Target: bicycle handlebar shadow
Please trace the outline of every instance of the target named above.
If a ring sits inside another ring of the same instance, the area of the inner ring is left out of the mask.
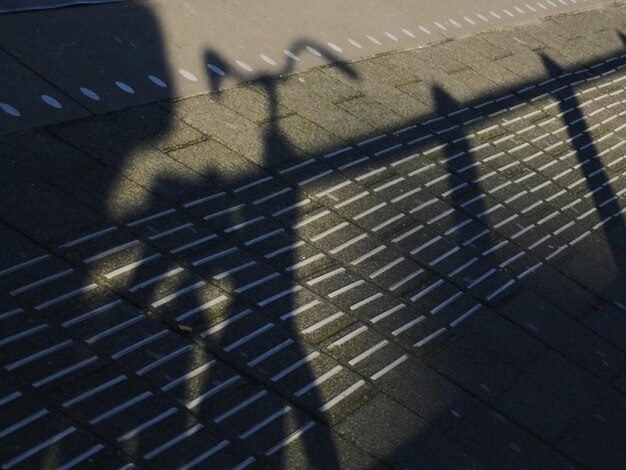
[[[268,131],[265,138],[262,166],[269,169],[274,162],[274,155],[278,155],[282,159],[287,160],[298,157],[293,153],[293,147],[289,144],[288,139],[280,129],[278,108],[279,104],[279,84],[280,78],[291,74],[296,70],[297,61],[291,57],[287,57],[285,65],[281,69],[270,74],[261,74],[251,78],[238,72],[235,68],[230,66],[218,52],[212,49],[207,49],[204,54],[204,63],[215,65],[237,81],[242,80],[252,81],[250,86],[260,89],[266,96],[268,107],[267,117]],[[304,41],[300,40],[290,45],[289,50],[293,56],[297,56],[308,47],[314,47],[328,63],[332,64],[349,79],[357,80],[358,76],[354,69],[324,46],[313,41]],[[208,74],[209,89],[213,92],[219,92],[224,76],[216,72]],[[218,93],[215,100],[221,100]]]

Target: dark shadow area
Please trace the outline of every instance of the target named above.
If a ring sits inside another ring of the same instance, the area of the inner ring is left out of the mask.
[[[33,10],[39,10],[53,8],[66,7],[73,4],[106,3],[107,1],[114,2],[121,0],[74,0],[76,1],[68,0],[11,0],[4,3],[0,9],[0,13]]]

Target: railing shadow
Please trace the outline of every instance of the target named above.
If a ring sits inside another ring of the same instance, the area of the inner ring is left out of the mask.
[[[606,248],[610,251],[608,259],[614,264],[608,268],[615,270],[616,276],[623,277],[626,273],[626,269],[624,253],[621,249],[624,245],[620,234],[610,228],[618,228],[626,226],[626,222],[623,211],[618,202],[618,197],[612,187],[612,180],[608,175],[600,153],[597,148],[578,99],[574,94],[574,89],[569,86],[562,86],[552,94],[558,102],[560,111],[567,126],[567,132],[572,146],[576,153],[577,166],[582,170],[587,188],[591,193],[595,215],[601,226],[607,242]],[[566,72],[547,56],[542,57],[548,76],[556,78],[561,76]],[[612,300],[619,302],[624,302],[624,297],[619,295]],[[624,35],[620,35],[625,45],[626,39]],[[585,214],[580,214],[579,218],[583,218]],[[607,287],[607,292],[613,290]]]

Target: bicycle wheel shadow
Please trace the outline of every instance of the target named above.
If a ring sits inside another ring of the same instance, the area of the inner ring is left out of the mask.
[[[285,320],[259,310],[259,290],[255,284],[268,279],[281,286],[280,305],[281,312],[296,311],[299,306],[294,296],[300,287],[294,270],[288,269],[299,261],[295,248],[300,240],[292,223],[298,219],[294,214],[282,224],[272,221],[271,211],[261,210],[244,200],[244,204],[235,204],[236,210],[218,210],[205,216],[207,228],[222,239],[209,249],[189,253],[185,259],[205,278],[216,284],[228,298],[226,305],[204,317],[186,318],[181,322],[201,334],[200,341],[211,352],[239,370],[256,377],[281,398],[280,404],[268,403],[262,416],[273,429],[282,429],[283,438],[298,435],[301,449],[295,452],[278,448],[258,449],[268,457],[271,464],[279,467],[302,466],[313,468],[341,468],[341,461],[336,448],[337,439],[325,425],[326,417],[321,410],[324,403],[317,390],[317,376],[308,364],[308,358],[315,351],[305,344],[292,316]],[[252,181],[266,179],[277,162],[302,162],[302,154],[280,128],[279,76],[289,75],[294,71],[295,61],[290,59],[280,71],[253,77],[251,87],[258,88],[267,104],[266,127],[262,132],[263,140],[262,159],[254,169]],[[204,182],[198,189],[198,196],[210,188],[217,193],[228,193],[229,197],[239,188],[251,184],[251,175],[243,171],[232,170],[230,177],[220,174],[209,166],[202,174]],[[298,383],[305,384],[306,392],[293,394],[284,390],[266,375],[264,359],[280,351],[278,361],[284,365],[297,364]],[[280,265],[288,268],[280,270],[268,265],[267,248],[252,256],[242,250],[249,250],[251,233],[244,228],[258,221],[269,225],[256,234],[257,238],[273,237],[275,252],[280,252]],[[207,77],[211,92],[221,90],[221,79],[225,74],[236,80],[243,79],[215,50],[208,50],[204,56],[204,62],[212,66]],[[324,47],[312,41],[298,41],[290,46],[291,54],[296,56],[307,47],[315,47],[328,62],[339,62],[338,58]],[[301,198],[296,188],[287,191],[281,190],[281,205],[287,208],[296,207]],[[250,403],[261,400],[266,392],[265,386],[258,384],[250,387]],[[339,63],[338,68],[351,79],[358,79],[351,66]],[[201,405],[194,412],[200,416],[210,416],[212,406],[207,403],[205,411]],[[207,299],[199,295],[191,307],[201,308]],[[208,374],[203,385],[224,383],[220,377],[217,382]],[[243,346],[260,334],[262,339],[249,349]],[[225,164],[213,158],[213,166]],[[265,330],[280,330],[267,336]],[[177,182],[164,179],[165,186]],[[279,411],[267,412],[272,406]],[[217,94],[214,99],[219,102],[221,97]]]

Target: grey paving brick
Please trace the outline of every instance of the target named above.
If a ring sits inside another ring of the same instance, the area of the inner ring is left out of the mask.
[[[621,369],[624,360],[620,352],[608,343],[584,328],[581,324],[573,320],[537,296],[529,292],[523,292],[500,310],[512,321],[564,355],[582,367],[595,374],[608,379]],[[582,354],[579,347],[581,343],[589,346],[596,354]]]
[[[571,462],[514,424],[498,413],[490,411],[479,414],[453,435],[470,449],[476,452],[494,465],[518,465],[522,466],[548,463],[549,465],[559,468],[567,468],[571,466]],[[494,440],[488,443],[478,437],[488,430],[493,430],[497,430]]]
[[[494,45],[481,39],[479,45],[471,43],[466,43],[466,40],[460,41],[453,47],[445,44],[443,45],[454,57],[468,65],[478,72],[487,76],[493,81],[503,86],[509,87],[514,85],[519,79],[517,75],[501,65],[499,65],[496,59],[500,59],[510,55],[504,51],[492,52],[488,49]]]
[[[484,315],[477,315],[472,322],[463,323],[454,331],[458,332],[468,328],[468,334],[455,338],[450,345],[435,353],[428,361],[434,367],[445,375],[452,378],[473,393],[490,400],[509,389],[524,369],[528,365],[545,350],[544,346],[529,337],[519,329],[511,326],[492,312],[486,311]],[[513,351],[511,347],[512,343],[504,337],[509,336],[516,344]],[[479,324],[489,322],[487,329],[480,329]],[[489,367],[480,366],[486,361],[490,363]],[[473,329],[476,334],[470,334]]]
[[[296,78],[288,78],[287,81],[297,81],[302,84],[305,88],[310,89],[320,96],[324,97],[328,101],[334,103],[358,96],[360,92],[352,86],[332,77],[321,70],[314,70],[301,74]],[[303,81],[298,80],[302,78]]]
[[[379,459],[390,465],[401,466],[411,466],[425,464],[450,468],[461,467],[470,468],[480,466],[480,461],[460,447],[441,435],[431,434],[425,431],[426,423],[403,407],[388,398],[380,396],[360,409],[354,414],[338,426],[339,431],[362,447],[367,448]],[[375,437],[381,435],[387,436],[384,440]]]
[[[275,134],[275,135],[269,139],[274,139],[278,142],[289,142],[303,153],[309,155],[322,153],[329,147],[336,147],[341,145],[341,141],[330,134],[316,124],[298,115],[292,115],[264,125],[266,130]]]
[[[111,220],[122,223],[140,219],[146,212],[166,210],[171,206],[164,199],[152,193],[126,177],[103,166],[92,170],[69,174],[55,180],[55,184],[64,188],[72,197]],[[112,185],[115,185],[116,191],[111,190]],[[93,196],[98,193],[100,197]]]
[[[366,137],[373,132],[373,128],[335,105],[334,103],[357,97],[359,95],[354,91],[347,94],[343,93],[329,99],[325,94],[323,90],[310,86],[306,78],[303,77],[304,83],[294,79],[288,79],[280,84],[278,90],[280,102],[303,117],[340,138],[351,141]],[[314,77],[325,77],[327,81],[341,83],[318,71]]]
[[[49,254],[41,247],[37,245],[23,235],[4,224],[0,224],[0,232],[3,242],[0,252],[0,259],[2,263],[3,278],[12,273],[4,270],[11,270],[14,272],[19,272],[18,266],[23,265],[23,263],[28,263],[24,267],[35,264],[40,261],[43,261],[49,258]],[[34,262],[31,260],[39,260]]]
[[[553,442],[568,432],[578,415],[574,409],[556,398],[544,390],[522,381],[517,383],[499,399],[499,407],[502,412],[520,425],[546,442]]]
[[[585,325],[610,342],[619,348],[623,351],[625,346],[620,334],[622,330],[621,325],[625,320],[623,310],[616,306],[608,304],[600,304],[589,311],[585,321]]]
[[[259,171],[258,167],[230,149],[213,139],[209,139],[168,153],[172,158],[189,167],[198,173],[205,176],[209,179],[213,179],[217,185],[228,185],[230,180],[238,179]]]
[[[475,35],[470,37],[461,39],[458,43],[465,47],[462,48],[466,49],[470,49],[490,60],[496,61],[512,54],[504,48],[486,39],[485,35]]]
[[[525,278],[524,283],[536,293],[575,318],[579,317],[589,310],[597,301],[597,298],[587,291],[580,289],[580,286],[561,274],[547,267],[543,267],[538,270],[532,276]]]
[[[414,54],[420,59],[430,64],[434,65],[445,74],[454,74],[469,68],[464,64],[454,59],[440,44],[431,48],[425,48],[415,51]]]
[[[365,75],[356,84],[359,90],[368,95],[380,103],[384,103],[386,107],[391,108],[397,113],[405,118],[412,118],[420,115],[423,109],[420,105],[404,93],[397,89],[385,86],[381,86],[385,79],[379,74]],[[343,77],[341,73],[332,69],[324,69],[324,73],[328,74],[343,81],[348,81]]]
[[[14,163],[47,181],[67,173],[94,168],[95,161],[91,158],[45,132],[30,131],[12,136],[1,144],[3,161],[7,164]]]

